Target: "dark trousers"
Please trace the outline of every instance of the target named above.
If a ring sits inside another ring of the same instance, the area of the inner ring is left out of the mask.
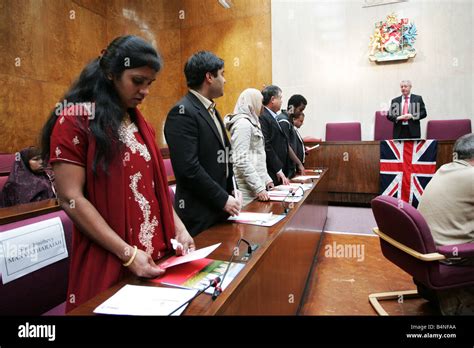
[[[399,139],[406,139],[419,138],[412,135],[411,136],[410,130],[408,126],[402,126],[401,131],[399,137]]]

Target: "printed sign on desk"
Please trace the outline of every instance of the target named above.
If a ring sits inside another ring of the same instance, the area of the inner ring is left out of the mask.
[[[0,233],[0,268],[3,284],[7,283],[63,259],[68,257],[68,254],[63,226],[59,217],[46,220]]]

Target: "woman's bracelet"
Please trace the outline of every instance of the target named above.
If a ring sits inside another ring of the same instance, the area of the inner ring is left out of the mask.
[[[133,262],[137,254],[137,249],[138,249],[136,245],[135,244],[133,254],[128,262],[127,262],[122,265],[126,267],[130,266]]]

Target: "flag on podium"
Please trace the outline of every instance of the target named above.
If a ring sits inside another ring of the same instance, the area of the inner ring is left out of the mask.
[[[381,194],[398,198],[412,205],[416,208],[425,188],[433,176],[436,171],[437,140],[385,140],[380,142],[380,172]]]

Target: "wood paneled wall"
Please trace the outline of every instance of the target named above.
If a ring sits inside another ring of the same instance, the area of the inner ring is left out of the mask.
[[[126,34],[139,35],[155,44],[164,58],[164,67],[150,91],[149,95],[140,108],[146,117],[155,127],[159,146],[164,146],[163,126],[168,109],[187,91],[183,71],[184,63],[191,54],[199,50],[211,50],[226,61],[226,83],[225,96],[217,100],[219,110],[223,115],[232,111],[239,92],[248,87],[260,88],[271,81],[271,43],[270,0],[233,0],[233,7],[228,10],[219,5],[217,0],[53,0],[0,0],[0,113],[0,152],[15,152],[27,146],[36,144],[43,124],[51,111],[86,64],[101,52],[114,37]]]

